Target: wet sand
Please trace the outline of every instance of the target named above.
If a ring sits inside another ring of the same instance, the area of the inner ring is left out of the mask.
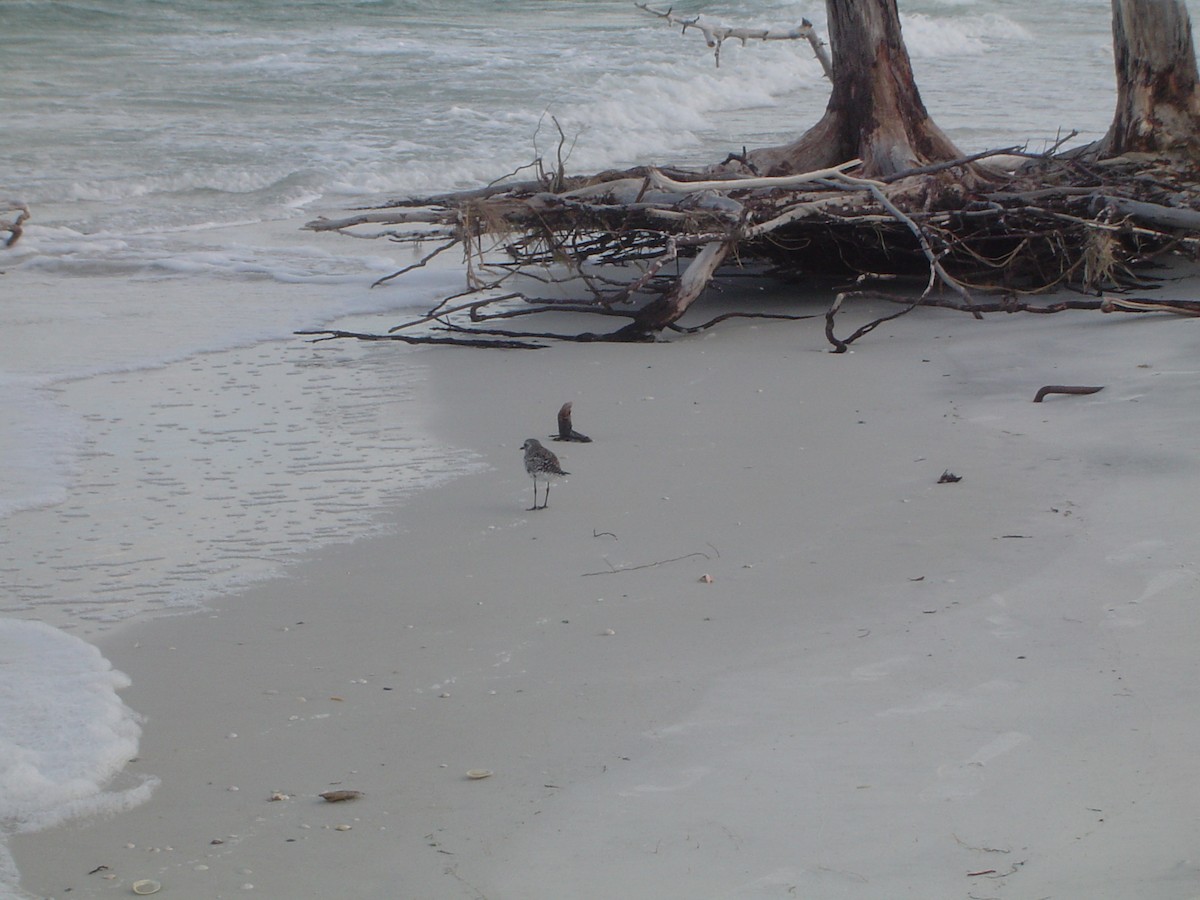
[[[140,755],[127,772],[162,779],[149,803],[112,819],[12,840],[26,891],[46,898],[127,896],[139,877],[160,880],[164,897],[681,898],[1200,897],[1200,660],[1194,651],[1200,627],[1199,321],[1091,314],[975,319],[926,310],[883,325],[842,357],[827,352],[819,321],[769,324],[735,320],[705,335],[649,346],[563,346],[536,352],[420,351],[436,439],[480,457],[488,467],[411,496],[387,513],[391,533],[321,550],[275,579],[214,602],[202,613],[127,625],[94,641],[132,681],[122,699],[146,718]],[[538,436],[573,474],[552,489],[548,510],[532,512],[520,444]],[[557,409],[568,399],[590,444],[551,443]],[[1105,385],[1097,395],[1032,397],[1050,383]],[[327,804],[318,794],[341,788],[363,791],[359,800]]]

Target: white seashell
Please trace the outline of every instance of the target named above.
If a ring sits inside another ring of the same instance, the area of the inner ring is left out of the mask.
[[[133,893],[140,895],[147,895],[157,893],[161,888],[161,883],[152,879],[142,879],[134,882],[131,886]]]
[[[491,770],[483,769],[471,769],[466,772],[466,778],[473,780],[478,780],[490,777],[494,774]]]

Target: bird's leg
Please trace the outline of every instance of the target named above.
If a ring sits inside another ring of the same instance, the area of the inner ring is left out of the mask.
[[[533,483],[534,498],[533,502],[533,506],[528,509],[531,511],[538,509],[536,501],[536,493],[537,495],[536,486],[537,482],[536,479],[532,479]]]
[[[544,510],[548,505],[548,498],[551,481],[548,477],[546,483],[546,488],[543,506],[542,507]]]

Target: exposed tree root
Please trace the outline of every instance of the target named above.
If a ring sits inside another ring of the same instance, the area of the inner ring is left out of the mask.
[[[1124,158],[1102,162],[1024,154],[1008,149],[927,165],[879,179],[861,177],[859,160],[808,172],[772,177],[637,168],[585,178],[553,178],[559,189],[540,181],[398,202],[339,220],[316,220],[308,228],[406,242],[437,241],[421,259],[376,282],[381,285],[460,247],[467,266],[467,289],[381,335],[328,331],[306,333],[316,336],[516,348],[544,347],[545,341],[652,341],[664,330],[690,334],[736,316],[766,314],[732,312],[687,328],[677,322],[723,269],[763,265],[772,277],[805,283],[817,278],[857,281],[860,289],[840,292],[825,316],[827,337],[837,352],[891,318],[921,306],[949,307],[977,316],[995,312],[1049,313],[1069,309],[1192,312],[1196,304],[1124,300],[1111,294],[1146,284],[1137,272],[1165,252],[1195,253],[1200,239],[1200,200],[1190,171],[1163,159]],[[547,314],[589,315],[627,320],[611,331],[504,330],[496,323]],[[834,335],[833,320],[848,301],[862,297],[890,299],[907,307],[841,338]],[[1017,299],[1064,288],[1107,297],[1045,304]],[[919,292],[886,294],[863,286],[920,281]],[[993,156],[1025,161],[1014,171],[981,169]],[[980,294],[999,294],[997,302],[979,302]]]
[[[826,314],[825,334],[836,353],[845,353],[850,344],[874,330],[878,326],[908,313],[920,306],[946,308],[969,313],[980,319],[986,313],[1013,313],[1052,314],[1073,310],[1099,311],[1105,313],[1121,312],[1140,313],[1160,312],[1193,317],[1200,316],[1200,301],[1138,300],[1108,296],[1093,300],[1066,300],[1053,303],[1035,303],[1020,301],[1010,295],[999,301],[990,303],[960,302],[945,298],[919,298],[914,300],[888,293],[868,291],[856,291],[838,295]],[[903,304],[904,308],[892,314],[878,318],[860,327],[849,337],[840,340],[834,333],[834,320],[844,301],[850,298],[876,299]]]

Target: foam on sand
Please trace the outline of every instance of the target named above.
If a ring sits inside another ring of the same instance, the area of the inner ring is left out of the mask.
[[[0,895],[17,888],[17,872],[3,841],[15,834],[45,830],[74,817],[120,812],[147,801],[158,782],[149,776],[133,786],[115,790],[105,788],[137,752],[141,730],[138,716],[121,701],[116,692],[129,685],[129,679],[110,664],[94,646],[43,623],[0,618]]]

